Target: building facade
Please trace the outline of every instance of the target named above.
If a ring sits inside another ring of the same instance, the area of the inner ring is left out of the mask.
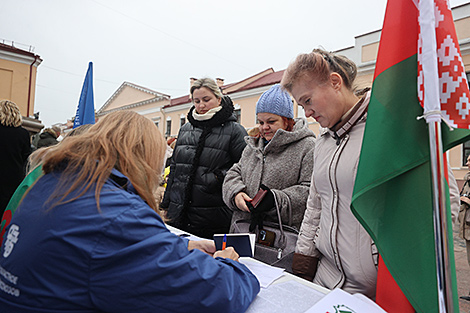
[[[23,127],[27,129],[31,135],[39,132],[44,126],[38,119],[34,117],[34,111],[37,69],[43,60],[39,56],[30,51],[33,49],[30,46],[27,50],[16,47],[13,42],[6,43],[0,41],[0,99],[4,99],[9,100],[17,104],[23,117]]]
[[[337,53],[345,55],[356,63],[358,67],[358,74],[356,83],[359,88],[371,86],[373,78],[380,40],[381,30],[371,32],[355,37],[355,46],[346,48],[337,51]],[[467,71],[467,81],[470,75],[470,2],[453,8],[452,13],[454,18],[454,22],[464,65]],[[447,152],[447,158],[460,187],[463,183],[463,177],[469,170],[465,165],[467,157],[470,153],[470,141],[464,144],[454,147]],[[448,127],[443,124],[442,127]]]
[[[98,112],[98,116],[120,109],[131,109],[151,118],[166,137],[173,137],[177,136],[179,129],[187,120],[186,116],[192,104],[189,95],[171,99],[171,97],[143,87],[139,87],[130,83],[124,83],[113,95]],[[270,68],[238,82],[225,84],[223,79],[216,79],[224,94],[229,95],[234,103],[235,113],[240,123],[247,129],[257,126],[255,110],[257,101],[263,92],[267,90],[273,85],[281,81],[284,70],[276,71]],[[355,37],[355,45],[335,52],[346,56],[355,62],[358,68],[356,83],[358,89],[371,86],[373,78],[380,39],[381,31],[378,30]],[[465,68],[470,72],[470,2],[456,7],[452,9],[458,39]],[[462,184],[464,175],[469,171],[465,165],[466,158],[470,153],[470,141],[448,151],[447,156],[458,183]],[[319,124],[311,118],[308,118],[310,128],[317,134],[319,133]],[[294,116],[305,116],[303,109],[294,104]],[[140,93],[135,90],[131,92],[132,88],[140,90]],[[191,78],[190,83],[195,80]]]

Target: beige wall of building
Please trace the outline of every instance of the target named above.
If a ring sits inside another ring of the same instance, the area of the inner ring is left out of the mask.
[[[9,100],[16,103],[18,105],[23,116],[30,116],[34,114],[34,101],[37,69],[37,65],[33,66],[23,63],[0,59],[0,98]],[[29,78],[31,73],[31,79]]]
[[[31,118],[34,114],[35,106],[36,76],[38,67],[42,61],[40,57],[31,52],[17,48],[12,45],[0,44],[0,99],[4,99],[9,100],[17,104],[24,119],[23,126],[32,133],[37,133],[44,127],[39,120]]]
[[[124,82],[97,112],[97,118],[112,112],[120,110],[132,110],[152,120],[158,127],[161,132],[164,133],[165,127],[164,123],[162,122],[165,118],[162,108],[170,103],[170,96],[152,90],[129,82]]]
[[[149,101],[149,96],[135,91],[122,94],[119,99],[109,99],[115,101],[105,110],[116,109],[133,109],[155,121],[158,125],[161,132],[167,136],[177,136],[183,116],[187,122],[186,116],[192,104],[187,97],[181,97],[170,101],[169,96],[160,102],[152,102],[145,106],[138,107],[128,104]],[[255,111],[256,103],[263,92],[267,90],[274,84],[280,81],[283,71],[276,72],[271,68],[253,75],[239,82],[222,85],[224,93],[230,95],[236,109],[241,111],[241,124],[247,129],[256,126],[256,118]],[[372,83],[379,44],[381,31],[378,30],[355,37],[354,46],[335,51],[348,57],[358,65],[358,74],[356,82],[357,88],[371,87]],[[465,4],[453,9],[455,24],[465,67],[470,71],[470,4]],[[467,170],[463,163],[463,150],[462,145],[452,149],[447,153],[449,161],[457,179],[461,181]],[[319,131],[319,124],[311,118],[308,118],[310,128],[318,135]],[[295,103],[294,108],[294,115],[305,117],[303,110]],[[171,121],[171,128],[167,129],[168,121]],[[218,79],[219,85],[223,84],[223,80]],[[158,92],[152,91],[155,95]]]
[[[371,86],[373,78],[373,74],[378,51],[381,30],[373,32],[355,37],[355,46],[337,51],[338,53],[343,54],[355,61],[358,66],[358,74],[356,83],[359,88]],[[453,9],[453,14],[455,23],[456,31],[458,37],[463,61],[468,74],[470,71],[470,4],[464,4]],[[464,176],[468,171],[467,167],[464,165],[463,144],[455,147],[447,152],[447,157],[457,181],[461,184]],[[443,124],[443,127],[448,127]]]

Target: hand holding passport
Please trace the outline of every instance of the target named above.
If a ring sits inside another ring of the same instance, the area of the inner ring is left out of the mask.
[[[233,247],[240,257],[253,257],[254,253],[255,241],[255,234],[243,233],[237,233],[235,234],[216,234],[213,236],[216,248],[216,250],[222,250],[223,246],[224,236],[226,236],[226,247]]]
[[[251,201],[247,201],[246,203],[251,213],[251,222],[249,230],[252,233],[255,229],[257,225],[260,230],[263,228],[263,221],[266,211],[273,209],[275,205],[274,196],[270,189],[266,185],[261,184],[258,192]]]

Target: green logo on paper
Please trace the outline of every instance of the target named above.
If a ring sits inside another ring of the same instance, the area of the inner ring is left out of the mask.
[[[350,308],[345,305],[337,305],[332,307],[335,309],[335,313],[357,313],[352,309]]]

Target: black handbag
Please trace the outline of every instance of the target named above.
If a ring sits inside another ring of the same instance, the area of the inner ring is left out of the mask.
[[[279,210],[277,208],[278,223],[266,221],[263,221],[263,230],[274,233],[275,237],[272,246],[268,246],[264,244],[258,243],[261,231],[257,228],[251,233],[256,233],[257,242],[255,248],[254,258],[272,266],[283,268],[288,272],[292,274],[292,261],[294,253],[299,232],[296,228],[282,224],[281,217]],[[235,220],[231,227],[231,233],[249,233],[249,228],[251,221],[248,219]]]

